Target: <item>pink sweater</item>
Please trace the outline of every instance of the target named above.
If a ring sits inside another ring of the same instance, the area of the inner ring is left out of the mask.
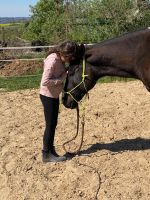
[[[44,69],[41,81],[40,88],[40,94],[49,97],[54,98],[58,98],[63,88],[63,81],[65,80],[66,76],[66,71],[65,67],[60,58],[56,53],[51,53],[44,61]]]

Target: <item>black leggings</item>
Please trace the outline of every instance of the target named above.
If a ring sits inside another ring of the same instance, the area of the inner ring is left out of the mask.
[[[54,141],[55,131],[57,124],[58,115],[59,107],[59,98],[56,99],[56,98],[47,97],[40,94],[40,98],[44,108],[44,112],[45,120],[46,125],[43,138],[43,151],[46,152],[53,150],[53,145]]]

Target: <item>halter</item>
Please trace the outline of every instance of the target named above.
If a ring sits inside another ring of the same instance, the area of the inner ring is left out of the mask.
[[[89,76],[87,75],[85,75],[85,58],[83,58],[83,63],[82,67],[83,65],[82,70],[82,78],[81,82],[72,89],[70,91],[64,92],[69,95],[70,95],[75,102],[78,103],[78,102],[73,96],[71,93],[73,91],[77,88],[83,83],[84,87],[86,91],[87,92],[88,92],[85,85],[85,77]]]

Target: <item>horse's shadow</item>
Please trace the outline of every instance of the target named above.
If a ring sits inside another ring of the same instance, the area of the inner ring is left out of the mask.
[[[146,150],[150,149],[150,139],[138,138],[134,138],[136,139],[124,139],[112,142],[113,143],[98,143],[94,144],[85,150],[81,150],[79,153],[79,155],[88,155],[92,153],[96,152],[100,150],[108,150],[112,152],[116,152],[133,151]]]

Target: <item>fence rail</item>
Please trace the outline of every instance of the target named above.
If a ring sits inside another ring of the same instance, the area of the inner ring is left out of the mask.
[[[28,46],[14,47],[0,47],[0,50],[7,50],[20,49],[30,49],[43,48],[51,48],[57,46],[55,45],[51,45],[47,46]],[[83,44],[89,46],[90,45],[94,45],[91,43],[87,44]]]
[[[10,59],[6,60],[8,59],[4,60],[0,60],[0,62],[7,62],[20,61],[34,61],[41,60],[41,61],[45,58],[31,58],[29,59]]]
[[[55,46],[23,46],[21,47],[0,47],[0,50],[7,50],[20,49],[30,49],[43,48],[51,48]]]

